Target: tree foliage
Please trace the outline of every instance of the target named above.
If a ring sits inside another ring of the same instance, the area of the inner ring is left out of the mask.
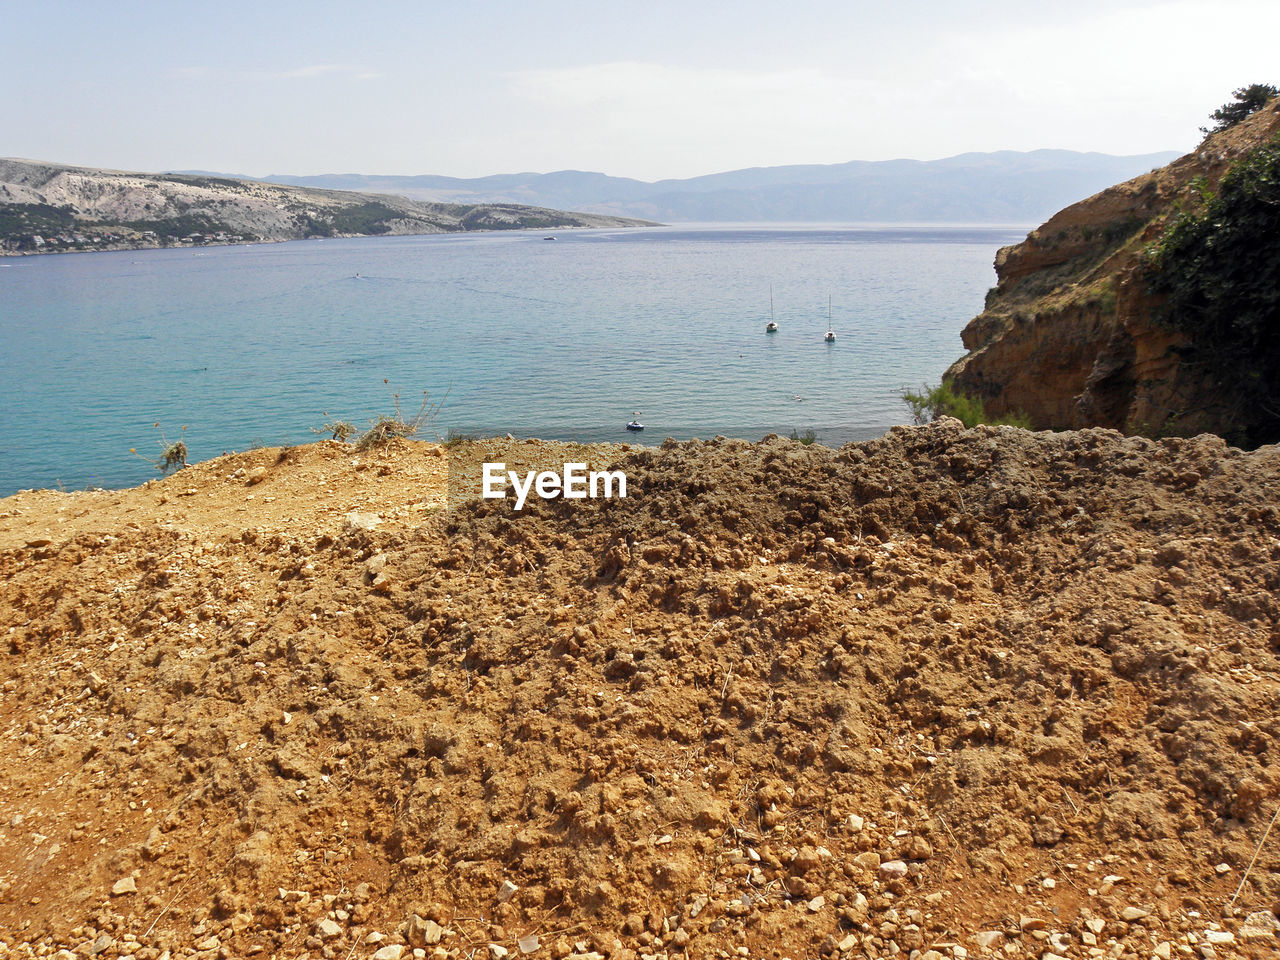
[[[1211,128],[1200,128],[1204,134],[1215,133],[1230,128],[1263,107],[1280,92],[1275,86],[1256,83],[1233,91],[1233,99],[1211,113],[1211,118],[1216,124]]]

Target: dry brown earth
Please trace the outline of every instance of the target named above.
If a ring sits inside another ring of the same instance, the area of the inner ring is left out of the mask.
[[[405,442],[365,455],[335,443],[223,457],[131,491],[20,494],[0,502],[0,956],[319,957],[553,958],[756,957],[1259,957],[1275,955],[1274,913],[1280,900],[1280,834],[1259,844],[1280,800],[1280,515],[1280,448],[1242,453],[1211,437],[1153,442],[1102,430],[1039,434],[942,422],[835,450],[776,439],[586,449],[494,440],[452,448]],[[629,475],[627,500],[446,503],[449,476],[496,459],[616,461]]]

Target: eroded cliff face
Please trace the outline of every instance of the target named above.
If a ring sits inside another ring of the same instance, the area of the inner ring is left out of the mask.
[[[1159,237],[1177,210],[1198,203],[1202,189],[1212,190],[1236,161],[1280,131],[1279,99],[1235,127],[1207,138],[1196,150],[1165,167],[1113,187],[1061,211],[1019,244],[999,250],[995,263],[999,285],[988,293],[985,309],[964,328],[961,339],[969,352],[944,374],[962,392],[981,396],[990,415],[1024,413],[1036,428],[1062,429],[1101,425],[1144,435],[1192,435],[1203,432],[1229,434],[1240,412],[1230,388],[1195,362],[1192,346],[1184,335],[1161,324],[1161,304],[1149,294],[1142,270],[1144,249]]]

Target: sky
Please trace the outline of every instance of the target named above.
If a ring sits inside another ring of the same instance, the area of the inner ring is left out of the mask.
[[[908,158],[929,160],[965,152],[1051,148],[1131,154],[1194,148],[1210,113],[1243,84],[1280,82],[1280,4],[1273,0],[1074,0],[1059,4],[986,0],[944,2],[613,0],[346,2],[263,0],[256,2],[0,0],[0,54],[11,89],[0,103],[0,155],[147,172],[198,169],[245,175],[347,173],[473,177],[498,173],[588,170],[652,181],[757,166]]]

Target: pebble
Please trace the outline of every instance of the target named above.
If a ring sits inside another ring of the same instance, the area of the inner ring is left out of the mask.
[[[898,860],[892,860],[879,864],[879,874],[882,879],[888,880],[905,878],[908,873],[908,866],[904,861]]]
[[[126,876],[117,880],[113,886],[111,892],[114,896],[137,893],[136,880],[131,876]]]
[[[499,903],[506,903],[520,889],[517,885],[508,880],[504,880],[498,892],[497,899]]]
[[[1119,917],[1126,922],[1131,923],[1145,918],[1151,915],[1149,911],[1139,907],[1133,906],[1128,906],[1123,909]]]
[[[494,960],[503,960],[507,957],[509,952],[507,948],[499,944],[494,943],[490,943],[488,947],[490,955]]]
[[[807,906],[810,912],[817,913],[826,905],[825,897],[821,896],[817,896],[808,902]]]
[[[1154,960],[1171,960],[1172,952],[1172,946],[1169,941],[1165,941],[1158,944],[1153,951],[1153,956]]]
[[[1255,912],[1248,915],[1242,924],[1238,932],[1240,939],[1246,941],[1259,941],[1274,942],[1275,938],[1280,931],[1280,923],[1272,912],[1263,910]]]
[[[325,917],[316,924],[316,932],[322,939],[327,940],[342,936],[343,929],[338,923],[333,920]]]
[[[1204,939],[1210,944],[1220,945],[1233,943],[1236,940],[1233,932],[1221,930],[1206,930],[1204,934]]]
[[[1005,934],[1001,931],[988,930],[977,933],[974,938],[976,944],[983,949],[993,949],[999,946],[1004,942]]]
[[[382,947],[373,954],[372,960],[401,960],[405,949],[403,945],[397,944],[390,944]]]

